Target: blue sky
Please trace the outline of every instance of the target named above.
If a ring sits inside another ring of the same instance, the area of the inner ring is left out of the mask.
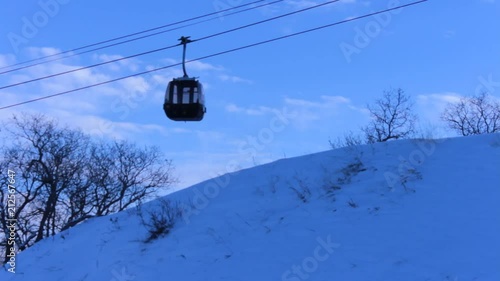
[[[208,111],[203,121],[198,123],[181,123],[168,120],[162,109],[164,91],[169,80],[181,74],[181,67],[176,67],[114,83],[0,111],[1,119],[9,118],[13,113],[40,112],[94,135],[127,139],[144,145],[158,145],[174,163],[181,187],[234,169],[329,149],[328,139],[335,139],[350,130],[356,132],[370,120],[364,106],[380,96],[383,90],[400,87],[412,96],[422,130],[433,132],[434,136],[453,135],[442,128],[438,115],[446,103],[474,93],[479,89],[488,89],[496,97],[500,96],[500,3],[496,0],[475,0],[443,1],[431,0],[422,4],[378,17],[367,18],[311,33],[187,64],[188,74],[199,77],[205,87]],[[0,14],[0,67],[208,13],[249,2],[238,0],[193,1],[144,1],[50,0],[24,0],[22,4],[7,0]],[[7,74],[0,75],[0,86],[175,44],[180,36],[190,36],[194,39],[323,2],[314,0],[287,0],[274,5],[233,16],[220,15],[214,20],[131,43]],[[411,1],[374,1],[346,0],[316,9],[189,45],[187,57],[191,59],[346,19]],[[182,49],[178,47],[153,54],[0,91],[3,106],[179,62]]]

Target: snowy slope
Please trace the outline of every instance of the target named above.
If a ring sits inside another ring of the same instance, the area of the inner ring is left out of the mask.
[[[451,280],[456,281],[477,280],[500,281],[500,134],[433,141],[417,140],[401,141],[341,149],[279,161],[219,177],[172,194],[167,197],[193,207],[167,236],[149,243],[142,242],[147,235],[134,210],[91,220],[38,244],[17,256],[16,274],[0,271],[0,280],[46,281],[71,280],[111,281],[154,280],[290,280],[398,280]],[[155,200],[143,207],[155,209],[159,203]]]

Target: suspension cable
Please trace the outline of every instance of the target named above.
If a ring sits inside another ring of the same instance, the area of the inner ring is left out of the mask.
[[[17,66],[28,63],[50,58],[70,53],[92,47],[131,37],[134,36],[149,32],[180,24],[229,11],[256,4],[260,2],[267,1],[265,0],[256,1],[228,8],[215,12],[210,13],[179,21],[156,27],[141,31],[118,37],[102,41],[95,43],[49,55],[13,64],[8,66],[0,67],[0,70]],[[94,51],[114,46],[161,34],[167,32],[185,27],[194,25],[216,19],[219,17],[215,17],[208,20],[204,20],[193,24],[184,25],[184,26],[139,37],[112,44],[86,51],[72,54],[36,63],[0,72],[2,74],[20,70],[32,67],[38,65],[59,60]],[[228,14],[227,16],[259,8],[265,6],[275,4],[279,2],[283,2],[285,0],[277,0],[272,2],[266,3],[239,11]]]
[[[286,35],[247,45],[227,50],[193,59],[186,61],[187,62],[193,62],[234,52],[241,50],[246,49],[280,40],[301,35],[342,24],[353,21],[383,13],[427,2],[429,0],[420,0],[417,1],[371,13],[351,18],[321,26]],[[0,107],[0,111],[6,109],[26,104],[46,99],[71,93],[103,85],[130,78],[135,77],[180,65],[182,63],[177,63],[145,71],[121,77],[97,83],[57,93],[13,104],[6,106]]]
[[[181,43],[172,45],[148,51],[132,55],[103,62],[70,70],[48,75],[28,80],[23,81],[0,87],[0,90],[17,86],[33,82],[55,77],[79,71],[96,67],[128,59],[137,57],[162,51],[173,48],[177,46],[181,45]],[[246,28],[261,24],[282,18],[289,16],[309,10],[317,8],[334,3],[341,0],[332,0],[326,2],[280,15],[235,28],[220,32],[197,39],[191,41],[194,42],[201,41],[233,32]]]

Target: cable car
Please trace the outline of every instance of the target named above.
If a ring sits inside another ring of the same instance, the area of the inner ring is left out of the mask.
[[[184,77],[179,78],[174,78],[167,86],[165,97],[164,110],[168,118],[175,121],[201,121],[203,118],[206,111],[202,84],[194,78]]]
[[[203,86],[196,78],[192,78],[187,75],[185,68],[185,62],[186,44],[192,42],[189,38],[184,36],[179,39],[183,47],[183,63],[182,61],[184,75],[183,77],[175,78],[171,81],[169,83],[166,90],[163,108],[167,117],[172,120],[177,121],[201,121],[206,113],[205,103],[203,90]]]

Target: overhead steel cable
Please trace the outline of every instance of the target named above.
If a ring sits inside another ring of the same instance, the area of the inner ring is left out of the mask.
[[[51,62],[57,61],[76,56],[116,46],[135,41],[155,36],[169,32],[188,27],[211,21],[218,19],[220,17],[213,17],[208,19],[207,19],[169,29],[160,31],[146,35],[118,42],[95,48],[88,50],[70,54],[65,56],[55,58],[41,62],[13,69],[6,71],[0,72],[0,75],[40,65],[45,64]],[[278,0],[266,3],[229,13],[224,16],[229,16],[241,13],[278,3],[278,2],[282,2],[285,0]]]
[[[187,22],[222,13],[229,11],[234,10],[266,1],[267,0],[259,0],[248,3],[224,9],[219,11],[206,14],[183,20],[156,27],[122,36],[79,47],[57,53],[18,63],[7,66],[1,67],[0,70],[24,64],[41,60],[66,54],[92,47],[127,38],[149,32],[157,30],[176,25]],[[81,54],[87,52],[80,52],[82,53],[73,54],[41,62],[20,67],[1,72],[0,73],[1,74],[7,73],[20,70],[42,64],[58,60],[67,58]],[[152,36],[163,33],[165,32],[160,32],[147,36],[143,36],[139,38],[127,40],[121,43],[117,43],[109,45],[103,48],[114,46]],[[248,8],[238,12],[242,12],[273,4],[285,1],[283,0],[278,0],[268,3],[262,4],[256,7]],[[185,26],[191,26],[190,24]],[[231,13],[231,15],[236,13]],[[205,21],[201,21],[200,23]]]
[[[211,38],[239,30],[260,24],[292,15],[303,12],[313,9],[317,8],[337,2],[341,1],[339,0],[333,0],[318,4],[308,7],[291,12],[259,21],[249,24],[245,25],[235,28],[220,32],[207,36],[196,39],[191,42],[194,42],[199,41]]]
[[[99,63],[70,70],[48,75],[16,83],[15,83],[0,87],[0,90],[17,86],[46,79],[55,77],[79,71],[96,67],[124,60],[141,56],[166,50],[180,45],[181,44],[176,44],[144,52]],[[341,0],[332,0],[288,13],[287,13],[249,24],[227,30],[210,35],[202,37],[198,39],[192,40],[192,42],[200,41],[219,36],[257,25],[289,16],[309,10],[317,8],[337,2]]]
[[[349,22],[387,12],[427,2],[429,0],[421,0],[406,4],[359,16],[317,27],[286,35],[251,44],[204,56],[186,61],[187,63],[201,60],[246,49],[276,41],[304,34],[323,29]],[[62,92],[33,99],[2,107],[0,109],[1,110],[18,106],[42,100],[75,92],[107,84],[126,79],[162,70],[183,64],[181,63],[177,63],[149,70],[109,80]]]

